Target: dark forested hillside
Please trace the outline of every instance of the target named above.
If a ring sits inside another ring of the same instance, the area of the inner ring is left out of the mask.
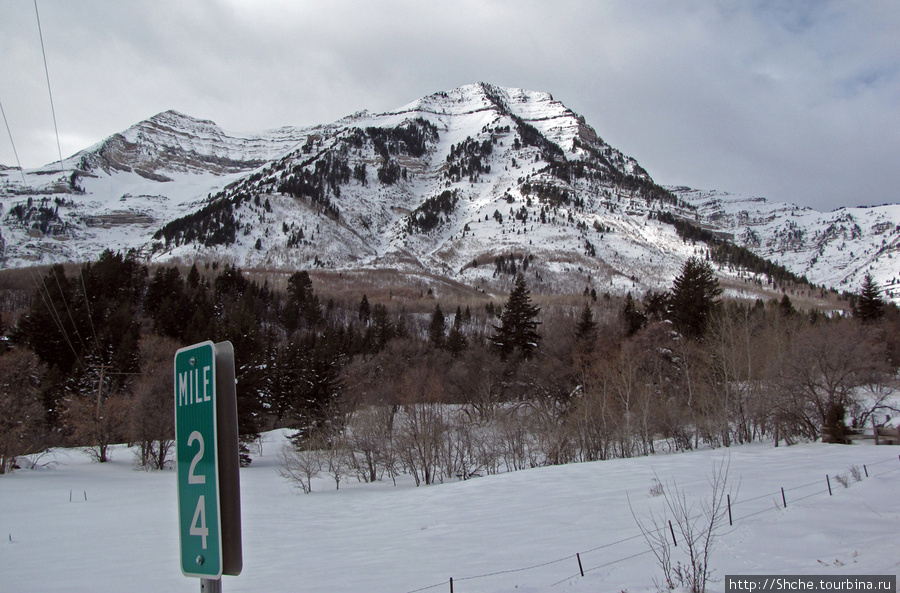
[[[0,445],[4,471],[14,468],[16,456],[56,443],[86,446],[103,462],[111,442],[142,442],[142,465],[165,466],[171,446],[171,359],[178,347],[206,340],[233,342],[236,355],[240,428],[244,447],[263,429],[292,428],[297,446],[363,447],[352,457],[360,474],[371,477],[406,469],[425,482],[477,472],[651,453],[659,447],[685,449],[767,439],[788,443],[822,436],[839,441],[849,427],[864,425],[887,410],[882,402],[858,399],[859,387],[879,394],[900,361],[900,312],[880,299],[880,287],[868,283],[858,319],[797,310],[787,294],[771,302],[726,300],[706,261],[690,260],[668,291],[620,298],[587,294],[581,298],[531,294],[521,274],[507,298],[472,297],[435,299],[430,290],[414,297],[370,284],[328,290],[325,298],[308,271],[294,272],[273,286],[231,265],[160,266],[150,270],[131,254],[105,252],[97,261],[67,269],[57,265],[31,280],[30,302],[22,302],[22,287],[4,286],[4,352],[0,357],[0,418],[11,425]],[[470,431],[476,426],[489,427],[503,443],[479,453]],[[366,461],[365,443],[349,444],[368,429],[383,450]],[[406,447],[434,447],[427,460],[402,455]],[[437,454],[447,442],[462,449],[451,459]],[[432,432],[409,434],[410,422],[421,422]]]

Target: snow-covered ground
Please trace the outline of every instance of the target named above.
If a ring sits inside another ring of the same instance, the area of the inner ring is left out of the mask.
[[[407,483],[342,484],[339,492],[327,476],[313,483],[314,493],[304,495],[277,474],[282,435],[267,433],[251,467],[241,471],[244,569],[240,577],[223,576],[223,591],[287,591],[372,592],[449,591],[452,576],[456,592],[535,591],[652,591],[661,574],[628,506],[644,521],[653,512],[662,517],[664,498],[650,494],[654,476],[671,485],[674,480],[698,512],[700,500],[709,496],[708,479],[717,463],[728,462],[734,526],[723,526],[711,559],[715,580],[708,590],[723,591],[725,574],[863,575],[900,573],[900,460],[897,447],[823,445],[819,443],[775,448],[770,444],[543,468],[420,488]],[[95,464],[82,452],[62,449],[40,460],[47,466],[0,477],[0,592],[114,592],[198,591],[200,582],[180,574],[175,475],[173,471],[149,472],[134,470],[131,451],[118,446],[111,463]],[[843,488],[835,475],[847,476],[852,465],[864,473]],[[673,561],[684,561],[683,546],[673,549]],[[575,554],[579,552],[586,574],[581,578]],[[826,475],[830,476],[833,495],[828,494]]]

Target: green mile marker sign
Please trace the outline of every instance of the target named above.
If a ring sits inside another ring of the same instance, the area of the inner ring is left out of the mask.
[[[210,341],[177,350],[175,357],[175,421],[179,519],[181,550],[181,568],[184,575],[216,579],[222,575],[222,553],[219,482],[217,454],[218,448],[216,417],[217,406],[215,345]]]

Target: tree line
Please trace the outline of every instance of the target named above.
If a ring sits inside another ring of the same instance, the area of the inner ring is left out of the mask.
[[[535,466],[772,439],[777,444],[822,437],[839,442],[850,427],[867,423],[883,406],[900,354],[900,315],[869,278],[855,302],[855,316],[844,318],[796,310],[786,294],[779,300],[749,303],[724,299],[709,263],[692,258],[667,292],[558,302],[552,295],[531,295],[524,269],[504,300],[452,305],[441,301],[408,310],[389,300],[371,302],[364,293],[322,300],[307,271],[295,272],[278,290],[230,265],[148,268],[133,255],[106,252],[96,261],[69,270],[57,265],[37,280],[30,305],[6,328],[0,363],[0,472],[15,468],[17,458],[52,445],[84,446],[100,461],[108,459],[111,443],[135,444],[139,465],[158,469],[170,463],[173,433],[172,359],[178,347],[206,340],[231,340],[236,352],[239,421],[244,462],[249,464],[248,446],[264,429],[288,428],[294,447],[284,466],[295,468],[329,462],[337,475],[373,480],[408,472],[424,483]]]

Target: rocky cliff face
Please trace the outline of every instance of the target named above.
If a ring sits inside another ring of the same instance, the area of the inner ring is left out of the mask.
[[[208,173],[224,175],[249,171],[263,165],[298,144],[305,135],[298,128],[283,128],[265,133],[245,136],[226,133],[213,122],[193,118],[174,111],[168,111],[159,114],[105,140],[98,144],[75,155],[78,169],[89,172],[99,169],[106,173],[117,172],[134,172],[147,179],[164,182],[173,180],[170,175],[174,173]]]

